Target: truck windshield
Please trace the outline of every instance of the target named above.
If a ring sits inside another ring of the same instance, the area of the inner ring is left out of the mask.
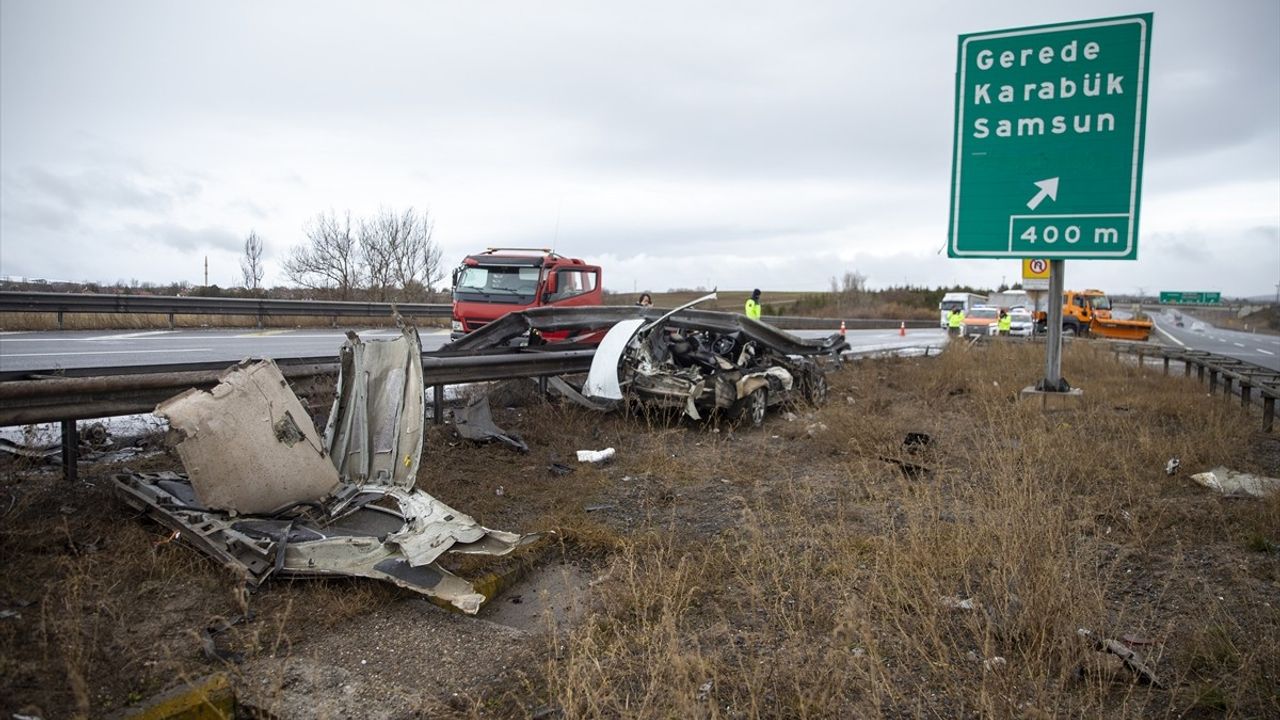
[[[1091,304],[1095,310],[1111,310],[1111,305],[1109,299],[1104,295],[1096,295],[1090,297]]]
[[[506,266],[485,266],[483,267],[467,267],[459,274],[454,294],[462,299],[473,301],[523,304],[532,302],[537,289],[541,268]]]
[[[949,312],[956,309],[963,310],[965,305],[963,301],[944,301],[940,303],[940,309],[943,311]]]

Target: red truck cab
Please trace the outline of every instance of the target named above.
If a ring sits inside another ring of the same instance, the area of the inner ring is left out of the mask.
[[[564,257],[546,248],[490,248],[483,252],[467,256],[453,274],[451,338],[456,339],[510,312],[551,305],[565,307],[603,304],[600,266],[587,265],[582,259]],[[546,340],[566,339],[547,336]]]

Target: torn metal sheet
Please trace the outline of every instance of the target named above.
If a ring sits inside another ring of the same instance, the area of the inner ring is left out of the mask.
[[[201,506],[236,513],[266,513],[296,502],[317,501],[336,490],[340,479],[309,416],[272,360],[253,361],[246,361],[232,367],[210,392],[194,388],[159,404],[154,414],[166,419],[181,440],[176,447]]]
[[[413,486],[417,473],[422,446],[425,402],[420,340],[416,328],[406,327],[398,338],[367,343],[351,332],[340,353],[341,362],[337,390],[325,431],[325,445],[344,482],[392,485],[406,489]]]
[[[528,452],[528,445],[518,436],[507,432],[496,426],[492,418],[488,396],[483,393],[472,398],[464,407],[452,410],[453,426],[464,439],[479,442],[494,440],[504,443],[521,452]]]
[[[346,495],[331,504],[301,504],[271,516],[233,516],[203,507],[196,499],[189,478],[178,473],[132,474],[115,476],[117,493],[130,505],[158,520],[255,587],[272,575],[295,577],[356,576],[385,580],[405,588],[444,600],[465,612],[474,614],[485,599],[468,581],[449,572],[436,562],[445,552],[501,556],[539,537],[491,530],[420,490],[404,491],[382,485],[347,486]]]
[[[586,408],[601,411],[607,411],[613,409],[613,404],[588,398],[562,378],[558,376],[552,376],[547,378],[548,387],[558,395]]]
[[[440,562],[444,553],[503,555],[539,537],[492,530],[414,487],[422,443],[424,402],[419,339],[415,330],[406,329],[400,338],[365,343],[352,334],[342,350],[342,368],[333,411],[322,443],[296,397],[270,361],[239,364],[209,393],[187,392],[160,405],[174,426],[185,435],[178,449],[189,474],[122,474],[114,477],[116,492],[127,503],[159,522],[255,586],[274,575],[298,577],[347,576],[376,578],[446,601],[467,613],[475,613],[486,598],[466,580],[451,574]]]
[[[1280,479],[1261,476],[1230,470],[1222,465],[1207,472],[1193,474],[1190,479],[1227,497],[1266,497],[1280,489]]]

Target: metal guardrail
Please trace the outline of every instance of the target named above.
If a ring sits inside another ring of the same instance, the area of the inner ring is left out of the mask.
[[[159,366],[132,368],[118,374],[81,377],[62,376],[51,373],[23,373],[19,378],[0,382],[0,426],[106,417],[151,412],[158,403],[189,388],[207,389],[215,386],[230,363],[189,364],[176,371]],[[573,350],[564,352],[548,351],[453,357],[423,356],[424,384],[439,389],[445,385],[526,377],[536,377],[584,372],[588,371],[595,350]],[[337,373],[339,364],[335,357],[284,359],[277,361],[283,375],[295,385]]]
[[[373,317],[390,316],[394,310],[406,317],[448,317],[451,312],[451,304],[394,303],[237,298],[226,298],[100,294],[79,294],[0,291],[0,312],[56,313],[60,329],[65,313],[87,313],[154,314],[167,315],[172,327],[175,315],[233,315],[258,317],[259,321],[267,317]]]
[[[267,317],[371,317],[390,316],[395,308],[403,317],[450,317],[451,305],[447,303],[393,303],[209,297],[154,296],[146,295],[0,291],[0,312],[56,313],[61,330],[64,315],[70,313],[105,314],[151,314],[166,315],[172,328],[175,315],[229,315],[258,317],[259,321]],[[789,316],[764,316],[764,322],[786,329],[838,329],[843,319]],[[905,327],[909,329],[931,328],[937,325],[931,320],[844,318],[848,329],[879,329]]]
[[[1262,430],[1269,433],[1274,426],[1276,400],[1280,397],[1280,372],[1241,360],[1204,351],[1145,343],[1112,341],[1109,348],[1118,356],[1122,352],[1137,356],[1140,366],[1144,365],[1147,357],[1162,359],[1163,373],[1169,375],[1171,361],[1182,362],[1185,376],[1190,377],[1194,367],[1198,380],[1204,382],[1207,376],[1209,394],[1216,394],[1220,381],[1224,397],[1230,398],[1238,393],[1243,407],[1249,407],[1254,401],[1255,391],[1262,410]]]

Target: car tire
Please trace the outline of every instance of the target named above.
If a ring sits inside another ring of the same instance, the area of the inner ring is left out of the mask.
[[[767,390],[763,387],[759,387],[737,402],[736,409],[736,415],[739,422],[748,423],[752,427],[761,427],[767,410]]]
[[[1063,335],[1077,336],[1079,334],[1078,327],[1073,324],[1063,325]]]
[[[824,373],[816,370],[812,377],[805,385],[804,389],[806,400],[815,407],[819,407],[826,403],[829,393],[829,385]]]

